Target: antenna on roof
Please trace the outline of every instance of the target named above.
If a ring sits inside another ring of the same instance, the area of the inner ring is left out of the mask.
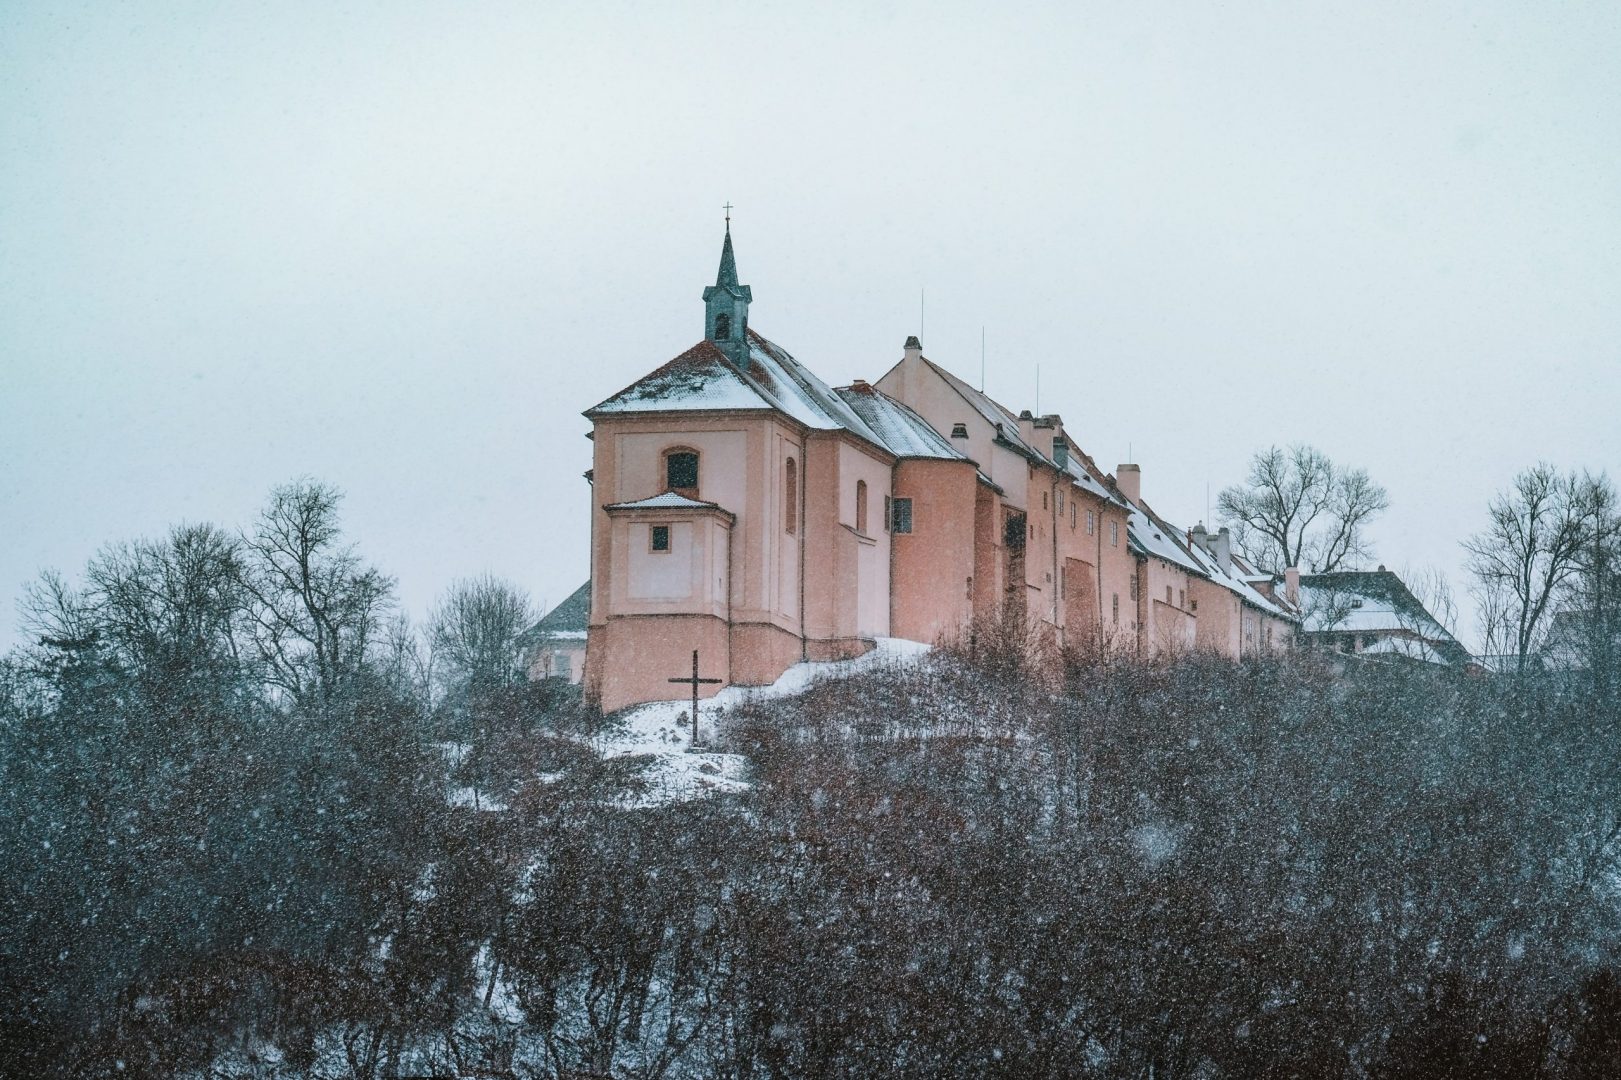
[[[1038,361],[1036,368],[1035,411],[1040,416],[1040,365]]]
[[[926,336],[924,323],[925,305],[925,290],[920,286],[920,308],[919,337],[921,341]]]
[[[985,387],[985,329],[982,324],[982,345],[980,390],[983,394]]]

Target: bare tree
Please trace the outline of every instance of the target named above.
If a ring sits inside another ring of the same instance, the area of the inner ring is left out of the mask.
[[[1235,542],[1246,557],[1258,565],[1279,570],[1295,566],[1316,574],[1351,567],[1372,553],[1365,532],[1367,523],[1389,506],[1388,493],[1361,469],[1338,465],[1314,447],[1296,444],[1286,450],[1275,446],[1253,456],[1246,482],[1223,489],[1217,501],[1220,518],[1233,528]]]
[[[1439,567],[1429,565],[1417,568],[1407,567],[1398,575],[1417,601],[1424,607],[1436,624],[1455,637],[1457,632],[1458,610],[1450,581]]]
[[[524,678],[520,636],[537,618],[528,594],[510,583],[487,574],[454,582],[431,615],[429,631],[436,658],[443,666],[445,677],[475,692],[513,685]]]
[[[1581,482],[1574,474],[1564,475],[1544,462],[1520,473],[1507,491],[1499,493],[1490,503],[1488,528],[1464,541],[1470,571],[1476,579],[1475,593],[1483,614],[1483,634],[1499,653],[1512,657],[1515,672],[1524,672],[1544,633],[1557,596],[1577,573],[1586,532]]]
[[[1583,474],[1575,486],[1575,511],[1581,522],[1583,536],[1575,554],[1576,572],[1564,588],[1560,601],[1570,637],[1580,665],[1591,675],[1596,690],[1613,694],[1621,668],[1621,498],[1606,475]]]
[[[338,512],[343,493],[331,486],[306,478],[275,488],[257,523],[242,537],[248,564],[245,581],[254,601],[250,605],[256,647],[269,681],[300,701],[330,701],[353,673],[359,671],[384,629],[393,601],[394,580],[365,565],[351,547],[343,544]]]

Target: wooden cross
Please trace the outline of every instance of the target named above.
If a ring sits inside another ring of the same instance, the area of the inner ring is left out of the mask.
[[[695,649],[692,655],[692,673],[690,677],[672,677],[667,680],[672,683],[690,684],[692,689],[692,748],[696,749],[699,744],[698,721],[698,696],[699,686],[703,684],[719,684],[725,680],[714,678],[699,678],[699,654]]]
[[[732,204],[728,201],[723,208],[726,214],[726,225],[729,232],[730,210],[734,208]]]

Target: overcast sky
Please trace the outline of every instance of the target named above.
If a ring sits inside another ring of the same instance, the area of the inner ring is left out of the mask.
[[[925,353],[973,381],[987,336],[987,390],[1017,410],[1041,401],[1106,469],[1134,455],[1155,509],[1190,526],[1257,447],[1305,440],[1374,474],[1394,503],[1373,529],[1380,562],[1443,567],[1463,591],[1459,539],[1481,526],[1490,494],[1531,461],[1621,471],[1621,7],[1614,4],[1084,4],[376,4],[0,5],[0,648],[18,640],[9,608],[42,567],[77,573],[104,542],[160,534],[177,521],[248,522],[273,484],[307,473],[342,487],[348,531],[419,618],[453,578],[491,570],[554,604],[586,578],[589,444],[581,411],[698,341],[729,199],[741,278],[755,290],[750,323],[835,384],[882,375],[923,319]]]

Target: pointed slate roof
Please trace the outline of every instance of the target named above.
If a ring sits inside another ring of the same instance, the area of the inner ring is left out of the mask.
[[[703,298],[707,303],[717,291],[724,291],[736,298],[748,302],[752,300],[752,291],[750,286],[739,284],[736,263],[729,226],[724,237],[722,253],[715,284],[704,289]]]
[[[731,236],[728,228],[725,234],[722,253],[716,281],[716,285],[734,286],[738,284],[738,279]]]

